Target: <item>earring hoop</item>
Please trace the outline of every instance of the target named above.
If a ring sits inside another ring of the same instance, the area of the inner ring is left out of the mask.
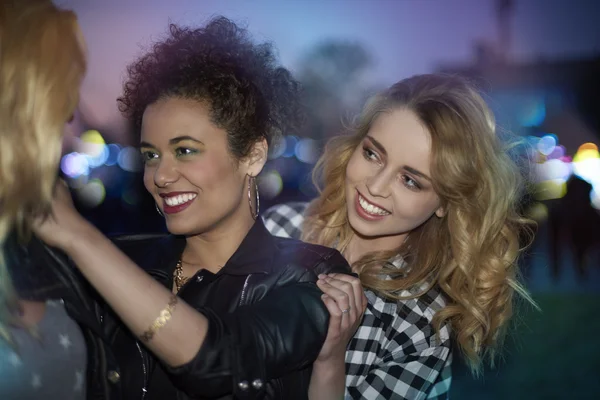
[[[248,199],[251,215],[252,216],[255,221],[259,215],[260,203],[259,190],[258,185],[256,181],[256,177],[249,175],[248,176],[248,185],[247,183],[248,191]],[[252,194],[251,181],[253,182],[255,191],[256,202],[256,206],[254,211],[253,212],[252,201]]]
[[[157,203],[155,203],[155,206],[156,210],[161,217],[164,217],[164,215],[162,211],[160,209]]]

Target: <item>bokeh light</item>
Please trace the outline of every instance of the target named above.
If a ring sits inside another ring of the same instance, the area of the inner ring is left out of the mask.
[[[106,159],[108,158],[109,152],[103,137],[97,130],[88,130],[81,135],[78,147],[79,152],[88,156],[88,162],[91,167],[97,167],[105,163]]]
[[[318,159],[319,155],[319,151],[317,143],[314,139],[305,138],[300,140],[296,143],[294,151],[297,159],[302,162],[310,164],[314,164]]]
[[[562,179],[554,179],[552,180],[547,180],[540,183],[536,186],[535,198],[540,201],[545,200],[549,200],[563,198],[567,191],[566,181]]]
[[[536,164],[535,169],[536,175],[538,182],[543,182],[543,181],[559,179],[566,181],[569,179],[572,173],[572,167],[570,163],[566,163],[558,159],[551,159],[541,164]]]
[[[286,136],[285,139],[285,149],[283,153],[282,152],[282,156],[287,158],[292,157],[295,155],[295,151],[296,145],[299,141],[297,137],[293,136]]]
[[[600,201],[597,195],[600,191],[600,155],[597,144],[591,143],[585,143],[580,146],[573,157],[567,154],[565,147],[559,144],[557,136],[552,134],[545,134],[540,138],[528,137],[527,141],[534,150],[534,154],[529,154],[530,159],[535,160],[534,169],[536,186],[535,191],[535,198],[540,201],[563,198],[567,192],[567,182],[574,176],[587,182],[593,187],[590,195],[590,201],[596,209]]]
[[[103,182],[99,179],[92,179],[86,184],[75,192],[79,201],[86,207],[91,208],[99,206],[104,200],[106,195],[106,191]]]
[[[143,166],[140,152],[136,149],[132,147],[124,147],[119,153],[117,160],[118,165],[124,170],[130,172],[137,172],[141,171]]]
[[[592,185],[596,189],[600,189],[600,154],[596,145],[592,143],[585,143],[579,147],[579,148],[573,159],[573,169],[575,174],[579,177]]]
[[[558,141],[557,140],[556,136],[551,134],[547,134],[542,137],[537,144],[537,150],[542,154],[546,156],[550,155],[555,149]]]
[[[283,182],[281,177],[279,173],[275,170],[269,170],[259,175],[258,182],[259,190],[261,195],[268,199],[272,199],[279,195],[283,188]]]
[[[63,173],[67,176],[71,178],[76,178],[82,175],[88,175],[90,166],[88,159],[85,155],[79,153],[73,152],[74,153],[69,153],[63,156],[61,160],[61,169]]]
[[[108,155],[106,160],[105,163],[106,166],[112,166],[118,163],[118,157],[121,150],[121,147],[117,144],[109,144],[107,147],[108,151]]]
[[[525,103],[519,113],[519,119],[523,127],[531,127],[538,126],[542,124],[546,117],[546,108],[545,101],[543,96],[534,96]]]
[[[548,217],[548,209],[546,205],[540,202],[535,202],[537,203],[532,204],[527,211],[527,216],[532,219],[538,222],[541,222],[545,221]]]
[[[272,144],[269,150],[269,160],[277,159],[277,158],[281,157],[286,150],[287,143],[284,137],[283,139],[273,143]]]

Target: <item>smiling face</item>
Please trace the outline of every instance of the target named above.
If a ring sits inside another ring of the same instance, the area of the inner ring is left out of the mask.
[[[225,224],[231,226],[251,218],[247,196],[246,175],[256,176],[264,164],[264,160],[237,160],[229,153],[227,132],[214,124],[211,120],[208,106],[195,100],[176,98],[166,98],[148,106],[143,115],[140,145],[145,164],[144,173],[144,185],[164,213],[168,230],[173,234],[192,235],[206,233]]]
[[[407,109],[400,108],[387,112],[381,113],[372,124],[367,135],[355,150],[348,163],[346,170],[346,198],[349,222],[355,233],[364,238],[397,238],[400,245],[408,233],[425,222],[434,214],[443,215],[439,198],[433,189],[430,176],[431,144],[431,135],[414,113]]]

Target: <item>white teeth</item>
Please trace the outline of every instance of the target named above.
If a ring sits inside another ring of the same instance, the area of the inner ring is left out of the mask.
[[[171,197],[167,197],[164,199],[165,203],[169,206],[175,206],[180,205],[192,200],[198,195],[194,194],[191,194],[187,193],[185,194]]]
[[[388,215],[391,214],[387,211],[371,204],[365,199],[361,196],[359,194],[359,203],[362,209],[366,212],[370,214],[377,215]]]

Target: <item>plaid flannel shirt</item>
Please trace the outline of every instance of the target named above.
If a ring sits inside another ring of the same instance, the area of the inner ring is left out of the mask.
[[[451,363],[452,359],[449,326],[444,326],[437,337],[431,322],[435,312],[445,306],[446,301],[439,289],[434,288],[415,299],[394,301],[381,297],[369,290],[365,291],[368,300],[368,304],[363,321],[348,346],[346,353],[346,399],[384,400],[393,399],[448,399],[451,380]],[[306,203],[289,203],[272,207],[262,215],[266,228],[274,235],[284,237],[300,238]],[[402,259],[390,260],[398,268],[402,267]],[[400,295],[407,296],[410,292],[405,292]]]

